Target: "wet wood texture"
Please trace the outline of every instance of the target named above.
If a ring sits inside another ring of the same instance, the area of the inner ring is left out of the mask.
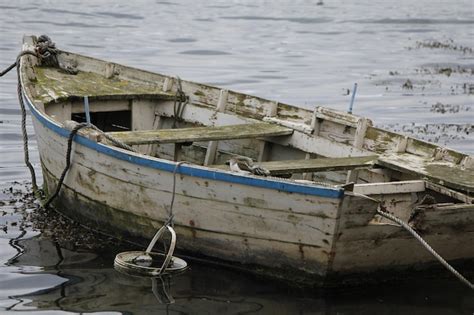
[[[376,160],[378,156],[364,156],[362,157],[338,158],[326,158],[298,160],[270,161],[272,162],[257,162],[258,165],[270,171],[271,175],[275,175],[297,173],[311,172],[328,171],[350,170],[358,168],[370,168]],[[216,165],[212,167],[229,170],[229,166],[225,165]]]
[[[388,168],[414,175],[421,175],[438,184],[441,184],[448,187],[470,193],[474,193],[474,169],[463,168],[459,165],[452,165],[454,164],[446,161],[433,159],[406,153],[395,153],[391,154],[387,154],[379,158],[377,163]]]
[[[184,128],[176,129],[146,130],[127,132],[108,132],[109,135],[129,145],[161,143],[181,143],[186,142],[209,141],[227,140],[264,137],[284,136],[293,134],[292,129],[273,124],[265,123],[255,123],[249,124],[209,127]]]
[[[346,273],[405,267],[434,261],[411,236],[398,226],[377,220],[376,211],[382,205],[408,220],[414,207],[418,209],[413,221],[424,238],[447,259],[474,258],[474,206],[470,197],[445,187],[460,189],[473,188],[472,158],[462,153],[374,127],[368,121],[365,133],[356,130],[360,117],[323,108],[311,111],[231,91],[227,95],[227,105],[218,110],[220,90],[214,87],[182,80],[182,90],[190,99],[182,117],[188,124],[220,126],[166,130],[110,133],[121,140],[135,145],[247,139],[234,141],[243,149],[255,152],[255,146],[247,138],[263,138],[274,146],[268,156],[285,160],[294,158],[298,161],[274,161],[261,164],[278,172],[304,172],[353,167],[365,167],[373,162],[373,154],[380,154],[378,164],[386,167],[387,173],[377,175],[385,181],[399,180],[406,175],[417,181],[398,183],[355,185],[354,192],[345,192],[343,199],[301,194],[185,175],[177,176],[175,222],[182,248],[230,261],[268,267],[294,268],[309,274]],[[110,224],[119,231],[148,238],[169,215],[173,178],[173,173],[120,160],[76,143],[73,147],[72,166],[66,177],[60,200],[69,201],[71,211],[83,212],[100,226]],[[93,94],[97,101],[126,100],[114,105],[132,110],[134,129],[154,128],[153,120],[157,115],[162,120],[174,118],[172,99],[177,90],[177,82],[173,78],[69,53],[61,53],[59,57],[62,63],[75,62],[82,74],[74,77],[46,71],[36,73],[44,83],[35,90],[35,83],[24,73],[23,78],[26,93],[41,110],[44,104],[51,105],[51,115],[56,115],[56,121],[64,121],[74,112],[81,112],[80,97]],[[43,170],[50,189],[63,170],[65,163],[66,139],[46,127],[33,116]],[[424,193],[425,188],[452,198],[448,203],[419,206],[416,193]],[[340,157],[344,160],[303,159],[311,154],[328,157]],[[82,77],[88,76],[89,81],[80,86],[66,86]],[[424,176],[437,182],[438,186],[424,185]],[[152,157],[130,152],[130,155],[157,161]],[[276,124],[260,123],[266,117],[271,117]],[[66,80],[55,88],[47,85],[57,83]],[[101,109],[93,102],[91,110]],[[103,91],[96,88],[104,81]],[[220,145],[232,147],[223,141]],[[161,158],[162,163],[172,163]],[[154,103],[141,102],[145,99]]]

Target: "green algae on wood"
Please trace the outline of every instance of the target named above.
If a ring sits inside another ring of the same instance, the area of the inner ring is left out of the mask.
[[[365,156],[361,157],[333,158],[306,159],[304,160],[285,160],[281,161],[259,162],[258,165],[270,171],[271,175],[277,175],[295,173],[297,173],[327,171],[333,171],[350,170],[358,168],[366,168],[371,167],[376,160],[378,156]],[[216,165],[212,167],[229,170],[229,166],[225,165]]]
[[[459,166],[446,161],[437,161],[430,158],[426,158],[408,153],[390,153],[379,158],[377,162],[379,165],[405,173],[411,174],[419,177],[423,177],[447,187],[466,192],[470,194],[474,191],[474,169],[463,169]]]
[[[247,124],[212,127],[181,128],[179,129],[164,129],[147,131],[115,132],[106,133],[113,137],[130,145],[161,143],[181,143],[186,142],[209,141],[240,139],[262,137],[282,136],[289,135],[293,133],[292,129],[273,124],[265,123],[256,123],[252,124]]]
[[[97,73],[80,71],[75,75],[64,72],[57,68],[45,67],[34,67],[36,76],[35,83],[37,99],[44,103],[88,96],[93,98],[103,96],[128,96],[132,95],[156,97],[161,99],[170,100],[175,99],[173,94],[163,92],[158,86],[152,84],[132,81],[114,78],[109,79]]]

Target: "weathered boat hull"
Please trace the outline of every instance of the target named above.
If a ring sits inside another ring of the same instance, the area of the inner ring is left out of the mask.
[[[177,180],[177,195],[175,203],[175,226],[179,239],[179,249],[236,263],[297,272],[314,274],[314,280],[322,280],[328,268],[334,231],[336,226],[339,206],[344,195],[342,190],[321,187],[317,189],[295,184],[294,189],[310,188],[312,194],[301,194],[210,179],[197,176],[179,174]],[[130,153],[121,152],[117,149],[110,149],[79,136],[74,148],[73,163],[67,175],[57,203],[58,208],[77,219],[86,220],[97,228],[106,228],[123,237],[150,239],[167,217],[171,196],[174,163],[135,155],[143,163],[165,163],[169,171],[148,167],[113,156],[114,153],[122,153],[124,158],[130,158]],[[64,159],[68,130],[54,125],[31,106],[47,191],[53,191],[65,164]],[[199,173],[203,169],[182,165],[191,172]],[[206,177],[219,177],[215,172]],[[108,150],[109,155],[96,150]],[[235,176],[222,171],[225,176]],[[240,175],[234,181],[241,181]]]
[[[333,185],[324,185],[315,181],[290,180],[274,177],[263,177],[231,172],[221,168],[197,165],[208,160],[208,153],[186,157],[199,162],[180,165],[177,173],[174,221],[178,237],[178,248],[187,252],[270,272],[274,275],[319,284],[329,279],[342,278],[346,275],[397,269],[410,269],[433,265],[435,259],[401,228],[377,217],[376,210],[382,208],[410,221],[433,247],[450,260],[473,259],[474,252],[474,206],[470,190],[473,184],[470,178],[444,177],[427,169],[420,173],[413,172],[413,165],[446,167],[461,174],[472,161],[472,157],[368,126],[367,120],[323,110],[312,112],[235,93],[228,94],[233,109],[225,113],[217,89],[188,82],[183,85],[195,99],[182,118],[195,125],[214,126],[218,120],[224,125],[240,124],[267,119],[292,129],[291,137],[261,139],[260,153],[255,149],[254,140],[223,144],[229,152],[239,146],[239,151],[264,158],[267,144],[271,145],[277,161],[287,159],[310,159],[312,154],[330,157],[370,156],[374,153],[397,152],[401,154],[383,154],[380,164],[392,166],[396,164],[394,169],[360,171],[362,180],[349,190]],[[74,139],[72,163],[55,204],[61,211],[98,229],[107,230],[121,237],[149,240],[169,216],[173,178],[176,162],[122,149],[80,133]],[[53,191],[64,168],[69,133],[66,122],[82,110],[78,95],[57,95],[57,91],[35,91],[33,87],[39,75],[52,76],[59,82],[66,75],[50,69],[37,69],[38,74],[28,74],[27,68],[22,75],[25,102],[31,110],[47,191]],[[158,129],[153,120],[144,121],[134,117],[160,116],[164,119],[173,116],[171,100],[152,99],[154,91],[142,98],[124,98],[120,95],[96,95],[96,111],[101,109],[101,102],[114,111],[127,109],[131,112],[133,130]],[[141,76],[160,83],[159,89],[168,91],[169,78],[84,57],[77,56],[84,73],[98,71],[107,75],[118,69],[134,80]],[[135,142],[140,152],[149,152],[153,142]],[[357,179],[358,170],[348,174],[333,173],[327,175]],[[424,198],[433,195],[439,200],[425,205]],[[218,150],[216,143],[211,140],[206,151]],[[438,185],[445,180],[457,191]],[[171,156],[164,148],[159,148],[161,156]],[[409,166],[404,166],[401,157],[408,156]],[[65,52],[64,58],[74,58]],[[421,180],[427,176],[432,182]]]

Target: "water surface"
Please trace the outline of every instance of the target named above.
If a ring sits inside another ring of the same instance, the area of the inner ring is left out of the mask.
[[[357,82],[359,86],[353,113],[370,117],[375,124],[449,146],[464,152],[474,153],[474,52],[474,8],[471,0],[410,1],[406,0],[324,1],[323,6],[307,0],[279,1],[144,1],[0,1],[1,20],[0,70],[13,62],[21,47],[21,39],[24,34],[49,34],[60,48],[149,70],[156,71],[309,108],[319,104],[347,111],[352,85]],[[6,230],[0,230],[0,309],[2,313],[68,314],[83,313],[110,314],[188,313],[209,314],[221,313],[234,314],[268,313],[305,314],[355,314],[366,313],[389,314],[472,314],[474,303],[472,294],[440,270],[439,279],[420,279],[409,283],[371,288],[364,287],[336,293],[298,290],[281,283],[210,265],[193,262],[191,270],[171,280],[171,293],[176,303],[167,305],[153,294],[151,280],[124,276],[113,270],[114,240],[104,240],[105,247],[92,246],[96,236],[77,227],[64,234],[45,222],[33,223],[30,217],[35,208],[26,192],[29,176],[22,160],[19,107],[16,99],[15,74],[0,78],[0,223]],[[39,161],[32,126],[28,125],[31,141],[31,157],[40,174]]]

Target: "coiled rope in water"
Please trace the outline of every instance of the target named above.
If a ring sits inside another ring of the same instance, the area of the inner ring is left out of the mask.
[[[436,259],[456,277],[462,282],[472,289],[474,290],[474,284],[467,279],[462,275],[443,258],[416,232],[413,228],[399,218],[385,211],[380,211],[382,210],[377,209],[377,214],[378,214],[392,221],[397,223],[406,230],[422,244],[422,246],[426,248]]]

